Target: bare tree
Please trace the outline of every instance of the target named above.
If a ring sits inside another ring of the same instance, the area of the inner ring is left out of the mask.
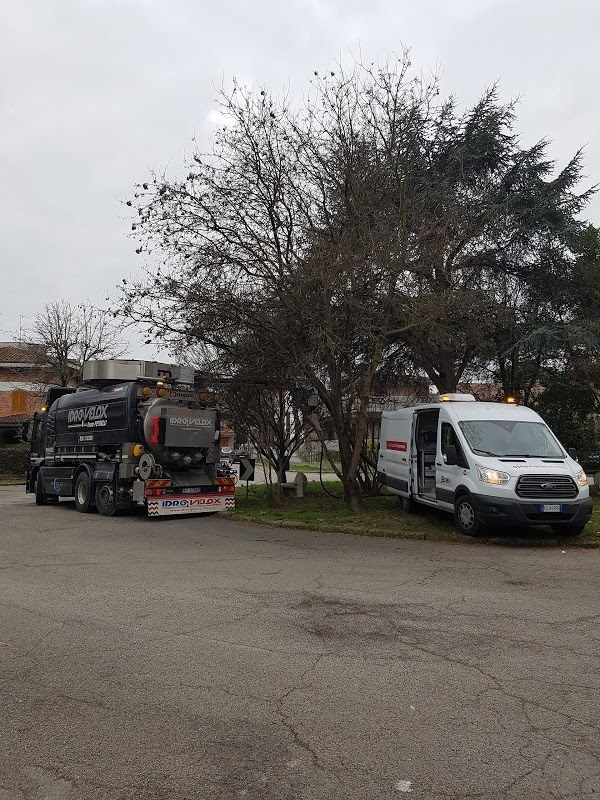
[[[282,367],[314,387],[337,435],[345,500],[354,511],[362,511],[361,468],[366,462],[370,403],[383,374],[400,378],[409,369],[430,379],[441,391],[454,390],[465,369],[488,348],[506,275],[526,284],[544,246],[558,248],[588,196],[571,192],[581,173],[578,154],[554,181],[547,178],[553,166],[545,157],[545,142],[522,151],[512,130],[514,107],[500,104],[493,88],[466,114],[457,113],[454,100],[439,101],[436,81],[426,84],[410,75],[407,55],[380,66],[357,64],[314,79],[315,96],[299,108],[286,98],[276,100],[265,90],[253,92],[238,85],[220,96],[220,110],[229,123],[219,130],[211,154],[195,153],[181,181],[158,175],[135,188],[133,231],[139,238],[138,253],[160,253],[162,264],[132,284],[126,282],[119,312],[168,341],[189,344],[200,341],[231,363],[257,363],[267,377]]]
[[[288,371],[313,386],[331,420],[339,442],[341,469],[345,499],[354,512],[363,510],[358,476],[367,439],[368,413],[373,381],[390,337],[426,321],[424,315],[411,319],[411,303],[403,288],[410,269],[407,238],[408,198],[412,190],[409,165],[413,162],[419,125],[407,123],[424,117],[436,91],[409,78],[406,60],[387,68],[362,67],[314,81],[319,103],[311,103],[298,115],[285,100],[277,102],[264,91],[254,94],[236,85],[230,95],[221,95],[221,110],[232,122],[219,132],[213,156],[195,155],[186,180],[170,182],[158,176],[136,189],[137,216],[132,227],[142,235],[139,252],[161,249],[165,260],[151,276],[125,288],[121,312],[131,320],[144,322],[164,339],[211,344],[223,358],[235,360],[237,349],[251,341],[257,365],[286,364]]]
[[[126,348],[108,312],[96,309],[87,303],[74,305],[64,300],[50,302],[44,306],[44,311],[36,315],[30,334],[33,343],[38,344],[40,355],[40,364],[43,364],[48,382],[57,382],[63,386],[80,382],[84,362],[91,359],[106,357],[118,357],[126,353]]]
[[[237,431],[244,431],[266,465],[270,499],[279,501],[281,497],[280,483],[285,482],[291,456],[299,449],[310,429],[307,410],[302,410],[308,392],[298,385],[298,380],[289,371],[286,362],[278,363],[273,356],[273,349],[267,341],[264,347],[258,347],[254,336],[246,336],[242,342],[241,336],[233,353],[220,354],[213,349],[196,343],[182,351],[174,348],[173,352],[182,360],[203,372],[223,397],[223,407],[229,421]],[[275,481],[268,480],[274,474]]]
[[[270,484],[270,492],[277,502],[280,498],[280,484],[286,481],[286,471],[289,470],[290,458],[300,447],[309,431],[309,427],[295,401],[293,391],[286,387],[265,387],[252,382],[244,383],[239,377],[224,391],[224,401],[236,426],[246,431],[251,442],[273,471],[276,478],[275,484]]]

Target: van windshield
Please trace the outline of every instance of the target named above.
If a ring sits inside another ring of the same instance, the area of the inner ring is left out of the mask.
[[[477,454],[500,457],[564,458],[565,454],[549,429],[544,423],[528,421],[493,420],[470,420],[459,422],[460,427],[472,451]]]

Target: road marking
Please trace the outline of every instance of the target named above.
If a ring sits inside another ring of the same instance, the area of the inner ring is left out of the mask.
[[[412,793],[411,785],[412,787],[412,782],[408,780],[399,780],[395,785],[395,789],[400,792],[405,793]]]

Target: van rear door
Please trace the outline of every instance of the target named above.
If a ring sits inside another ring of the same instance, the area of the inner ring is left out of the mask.
[[[405,497],[409,497],[410,477],[411,428],[414,414],[408,413],[401,417],[387,416],[383,413],[379,455],[377,468],[378,472],[378,479],[383,483],[394,493]]]

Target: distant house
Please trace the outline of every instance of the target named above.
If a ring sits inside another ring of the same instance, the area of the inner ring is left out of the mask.
[[[13,440],[22,423],[31,417],[34,412],[42,407],[48,386],[57,383],[56,377],[51,367],[47,364],[38,346],[30,343],[16,342],[0,342],[0,444]]]
[[[0,342],[0,445],[16,439],[23,422],[31,418],[34,412],[42,408],[48,387],[59,383],[58,379],[37,346],[31,343],[11,342]],[[220,446],[234,447],[235,434],[227,421],[222,421]],[[73,364],[73,374],[77,365]]]
[[[384,396],[371,398],[367,412],[367,419],[366,440],[372,442],[374,447],[379,438],[382,411],[393,410],[423,403],[431,402],[432,393],[426,380],[415,379],[412,383],[398,386]],[[327,415],[319,421],[327,447],[331,452],[339,449],[336,433],[332,418]],[[313,431],[309,431],[301,448],[302,452],[308,456],[316,452],[320,452],[320,439]]]
[[[221,424],[220,447],[228,447],[233,449],[235,445],[235,433],[227,421],[221,418]]]

